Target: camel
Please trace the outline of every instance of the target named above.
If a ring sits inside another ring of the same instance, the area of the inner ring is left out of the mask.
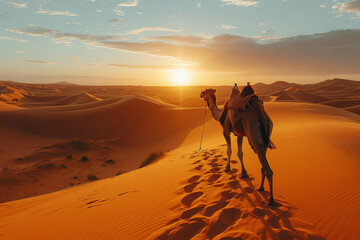
[[[255,94],[253,87],[248,83],[248,85],[243,87],[240,96],[244,97],[251,94],[255,97],[248,102],[246,110],[235,109],[229,108],[228,104],[229,100],[225,103],[223,111],[219,109],[216,104],[216,97],[215,95],[216,89],[205,89],[199,96],[205,100],[211,112],[213,118],[221,123],[223,127],[223,134],[227,144],[227,163],[225,171],[231,171],[230,166],[230,159],[232,154],[230,133],[234,133],[237,137],[238,151],[237,155],[240,161],[242,170],[241,173],[241,178],[247,178],[249,177],[245,168],[243,160],[242,144],[244,135],[248,138],[249,143],[257,155],[262,167],[261,170],[262,177],[261,184],[258,191],[264,191],[264,185],[265,175],[269,183],[270,190],[269,205],[273,206],[275,204],[273,196],[273,172],[270,167],[266,158],[266,152],[268,148],[276,148],[270,140],[273,124],[271,120],[264,110],[261,102]]]

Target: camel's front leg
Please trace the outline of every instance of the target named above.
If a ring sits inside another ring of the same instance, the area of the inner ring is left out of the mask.
[[[243,153],[242,148],[243,138],[242,136],[238,136],[237,139],[238,148],[238,152],[237,154],[241,164],[242,170],[241,178],[247,178],[249,177],[245,168],[243,161]]]
[[[230,133],[224,131],[223,134],[225,139],[227,143],[227,154],[228,158],[226,167],[225,172],[227,172],[231,170],[230,167],[230,161],[232,152],[231,147],[231,142]]]

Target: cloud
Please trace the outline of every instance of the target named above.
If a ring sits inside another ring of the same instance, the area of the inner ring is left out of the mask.
[[[9,1],[8,3],[12,5],[13,7],[18,8],[27,8],[27,2],[23,2],[19,3],[14,1]]]
[[[246,7],[253,6],[257,6],[258,4],[259,3],[255,1],[245,0],[220,0],[226,4],[224,5],[232,5]]]
[[[16,29],[6,29],[7,31],[16,33],[20,34],[24,34],[25,33],[32,36],[50,35],[56,33],[56,31],[45,28],[39,27],[28,27],[30,28]]]
[[[125,12],[123,10],[119,9],[113,9],[113,10],[117,15],[124,16],[125,14]]]
[[[199,45],[203,44],[208,40],[202,37],[188,36],[178,35],[174,35],[176,36],[165,36],[155,37],[151,37],[145,38],[149,40],[150,40],[170,42],[183,44],[190,45]]]
[[[51,62],[36,60],[22,60],[25,62],[35,63],[44,64],[57,64],[55,62]]]
[[[180,32],[184,30],[178,29],[172,29],[160,27],[143,27],[143,28],[131,30],[124,33],[123,35],[127,35],[140,34],[143,32],[149,31],[166,32]]]
[[[71,57],[71,60],[75,60],[73,61],[79,60],[79,57],[75,56]]]
[[[37,4],[38,11],[36,12],[40,14],[56,15],[73,16],[77,16],[77,14],[69,12],[70,11],[54,11],[44,10],[42,5],[41,4]]]
[[[195,69],[206,71],[237,72],[241,74],[292,75],[300,74],[305,75],[340,74],[359,74],[358,61],[360,58],[360,30],[352,30],[339,30],[323,33],[285,38],[264,43],[258,42],[254,39],[247,37],[231,35],[222,35],[214,37],[205,44],[200,46],[176,45],[164,42],[147,42],[141,43],[118,41],[106,41],[101,44],[107,47],[122,50],[155,55],[171,57],[185,61],[191,61],[199,63]]]
[[[68,45],[71,44],[72,39],[73,40],[77,40],[81,41],[86,44],[94,46],[103,41],[109,41],[122,40],[125,38],[112,36],[93,35],[87,34],[67,33],[57,32],[57,31],[41,27],[32,26],[27,28],[19,29],[5,29],[10,32],[14,32],[20,34],[26,34],[32,36],[43,36],[51,38],[57,43],[63,43]]]
[[[18,50],[20,51],[15,51],[15,53],[20,54],[24,53],[24,51],[22,51]]]
[[[5,36],[0,36],[0,40],[7,40],[21,42],[28,42],[28,40],[14,38]]]
[[[123,19],[115,18],[117,19],[112,19],[108,21],[110,22],[121,22],[122,20]]]
[[[202,2],[196,2],[196,5],[194,5],[198,8],[201,8],[202,6]]]
[[[77,22],[68,22],[65,24],[72,25],[83,25],[81,23]]]
[[[69,12],[70,11],[52,11],[38,10],[37,13],[41,14],[56,15],[72,16],[77,16],[77,14]]]
[[[126,68],[143,69],[162,69],[160,70],[173,69],[177,67],[174,65],[139,65],[123,64],[109,63],[106,65],[112,66]]]
[[[264,41],[263,36],[253,37],[226,34],[209,38],[205,37],[177,36],[152,37],[143,42],[130,42],[118,37],[67,33],[63,33],[52,30],[33,26],[26,29],[16,29],[10,31],[32,35],[42,35],[57,40],[78,40],[88,45],[124,51],[167,57],[180,61],[193,62],[197,64],[194,69],[202,71],[227,72],[235,72],[239,74],[258,75],[321,75],[350,74],[360,74],[358,63],[360,56],[360,29],[336,30],[324,33],[318,33],[310,35],[303,35],[278,39],[268,38],[273,40]]]
[[[237,28],[237,27],[230,25],[221,25],[220,28],[227,29],[233,29]]]
[[[125,15],[125,11],[121,9],[124,7],[135,7],[137,6],[139,1],[137,0],[128,0],[127,2],[123,2],[118,4],[117,5],[115,9],[111,9],[118,15],[123,16]]]
[[[120,3],[116,6],[121,7],[136,7],[138,4],[138,0],[129,0],[129,1],[121,3]]]
[[[135,14],[139,15],[143,15],[145,13],[141,12],[135,12]]]
[[[321,8],[325,8],[326,6],[323,4],[320,5]]]
[[[354,13],[355,13],[357,17],[355,18],[360,18],[360,0],[356,0],[354,1],[340,4],[339,11],[343,12]]]

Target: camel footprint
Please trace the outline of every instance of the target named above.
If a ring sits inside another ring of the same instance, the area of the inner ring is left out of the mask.
[[[202,204],[196,207],[191,208],[183,212],[180,217],[182,219],[187,219],[192,217],[196,214],[203,210],[205,206],[205,205]]]
[[[184,191],[188,193],[191,193],[194,189],[199,183],[200,182],[193,182],[189,184],[184,187]]]
[[[203,195],[203,192],[199,192],[201,191],[197,192],[191,193],[187,195],[181,200],[182,204],[186,206],[186,207],[190,207],[193,202],[197,199]]]
[[[192,183],[198,181],[200,179],[200,175],[195,175],[191,177],[190,177],[187,182],[190,183]]]
[[[224,208],[220,213],[218,218],[215,223],[212,224],[209,229],[207,233],[207,236],[211,239],[212,239],[219,234],[223,232],[228,228],[234,224],[240,217],[242,212],[240,209],[234,208]]]

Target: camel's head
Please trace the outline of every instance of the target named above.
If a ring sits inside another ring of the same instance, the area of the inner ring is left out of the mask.
[[[215,95],[216,89],[207,89],[203,91],[202,91],[200,95],[200,98],[202,98],[207,101],[211,98],[215,98]]]

